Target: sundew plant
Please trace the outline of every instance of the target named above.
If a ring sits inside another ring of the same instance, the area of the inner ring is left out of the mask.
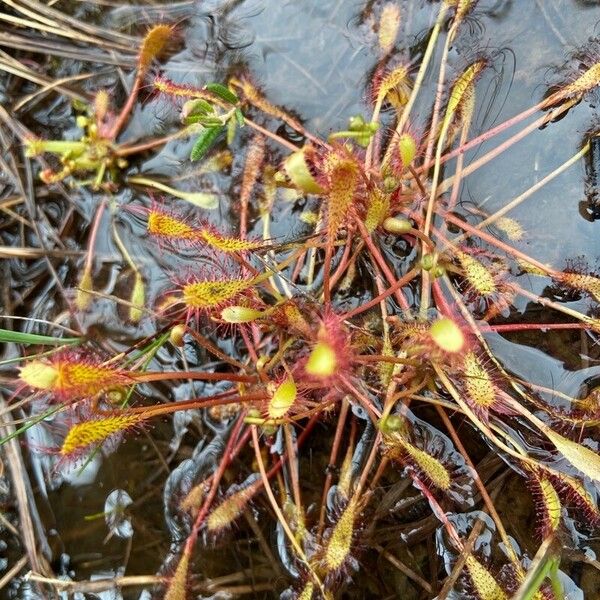
[[[600,464],[598,362],[600,276],[595,270],[596,171],[600,153],[594,104],[600,80],[600,40],[572,44],[548,2],[523,11],[562,42],[561,53],[526,75],[536,80],[527,104],[511,95],[523,73],[508,42],[484,27],[511,10],[511,2],[388,0],[359,3],[307,3],[306,14],[278,3],[220,2],[76,10],[71,16],[50,5],[22,0],[4,4],[1,22],[15,24],[15,33],[0,33],[3,96],[9,101],[0,108],[3,261],[2,460],[11,476],[1,494],[8,509],[0,527],[11,536],[9,574],[1,580],[11,598],[273,598],[310,600],[341,598],[421,598],[554,600],[597,597]],[[310,35],[287,63],[307,85],[326,88],[337,69],[351,68],[353,85],[312,110],[310,119],[292,108],[298,85],[273,95],[256,62],[244,23],[262,13],[266,23],[277,21],[270,49],[294,23],[286,10],[299,20],[345,27],[351,58],[334,46],[310,53]],[[588,182],[576,192],[560,182],[576,169]],[[529,142],[552,154],[550,163],[522,149]]]

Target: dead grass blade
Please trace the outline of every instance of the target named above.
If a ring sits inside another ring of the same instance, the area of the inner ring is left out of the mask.
[[[49,55],[63,57],[81,61],[108,64],[125,68],[133,68],[136,63],[136,55],[133,48],[129,48],[130,54],[125,55],[114,51],[110,51],[99,48],[85,48],[59,40],[49,40],[44,37],[37,38],[29,36],[24,36],[0,30],[0,45],[12,48]]]
[[[25,247],[18,247],[0,246],[0,258],[36,259],[42,257],[58,257],[62,258],[69,257],[78,257],[83,255],[84,251],[70,251],[50,249]]]
[[[29,17],[34,21],[20,20],[27,21],[27,26],[35,29],[49,31],[65,37],[70,37],[79,41],[86,41],[105,48],[129,50],[133,44],[138,44],[139,40],[134,37],[118,32],[111,31],[103,28],[77,19],[69,15],[34,0],[22,0],[18,2],[14,0],[3,0],[3,3],[24,15]]]
[[[30,501],[32,497],[28,484],[29,479],[22,458],[18,441],[11,438],[3,447],[12,483],[12,487],[17,506],[21,531],[21,539],[26,551],[28,561],[32,568],[41,573],[44,566],[38,552],[35,531],[32,519]],[[8,414],[3,414],[0,418],[2,425],[0,430],[3,438],[14,433],[14,428],[7,418]],[[4,399],[0,397],[0,406],[3,410],[6,405]]]
[[[85,80],[108,72],[105,70],[103,71],[99,71],[95,73],[85,73],[74,76],[67,77],[52,81],[44,85],[38,90],[27,95],[22,98],[11,109],[16,112],[35,99],[40,99],[40,97],[53,90],[60,91],[62,84],[77,81]]]
[[[45,86],[55,83],[53,80],[26,67],[18,61],[9,57],[4,52],[0,51],[0,70],[14,75],[40,85]],[[85,102],[89,101],[89,98],[62,86],[60,84],[55,86],[57,91],[71,98]]]
[[[23,555],[15,564],[12,568],[8,570],[5,574],[0,580],[0,591],[15,578],[18,574],[26,565],[28,561],[27,555]]]

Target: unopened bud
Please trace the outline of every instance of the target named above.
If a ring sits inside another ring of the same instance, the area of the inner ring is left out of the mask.
[[[412,223],[408,219],[395,217],[389,217],[384,220],[383,225],[384,230],[390,233],[401,235],[409,233],[412,229]]]
[[[404,425],[404,420],[398,415],[389,415],[378,422],[378,426],[380,430],[384,433],[390,433],[399,431],[403,429]]]
[[[235,324],[246,323],[254,321],[264,315],[262,312],[245,306],[230,306],[225,308],[221,312],[221,318],[224,322]]]
[[[332,376],[335,374],[337,366],[337,361],[334,349],[326,342],[321,341],[316,344],[311,353],[306,364],[306,372],[310,375],[323,378]]]
[[[186,330],[186,326],[182,324],[178,324],[173,327],[170,332],[169,341],[175,346],[179,347],[183,347],[184,343],[184,337]]]
[[[435,256],[431,254],[426,254],[422,256],[421,263],[421,268],[426,271],[428,271],[432,269],[435,263]]]
[[[438,265],[434,266],[436,267],[432,270],[432,274],[433,278],[437,278],[441,277],[446,274],[446,270],[443,265]]]
[[[403,133],[400,137],[398,141],[398,148],[399,154],[402,164],[405,168],[409,166],[413,161],[417,151],[417,145],[414,137],[407,133]]]
[[[461,351],[465,344],[465,338],[461,329],[452,319],[444,317],[434,322],[430,328],[430,334],[432,339],[439,348],[449,353],[456,353]]]

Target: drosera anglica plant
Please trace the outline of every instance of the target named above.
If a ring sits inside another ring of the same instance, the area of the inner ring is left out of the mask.
[[[600,84],[597,64],[586,65],[535,106],[481,134],[475,133],[474,114],[492,61],[479,55],[452,75],[449,57],[476,2],[445,0],[433,5],[439,13],[420,56],[410,65],[393,49],[402,42],[403,4],[379,1],[371,12],[377,19],[373,78],[368,82],[364,115],[353,115],[346,128],[320,137],[268,97],[246,72],[219,83],[177,84],[161,74],[153,78],[152,89],[180,102],[182,127],[161,140],[122,146],[115,142],[172,30],[167,24],[150,29],[140,51],[132,91],[118,117],[110,118],[107,95],[100,90],[83,141],[30,142],[29,153],[56,151],[63,170],[43,176],[46,183],[93,172],[92,187],[110,194],[123,179],[119,159],[160,148],[168,139],[194,137],[190,163],[202,163],[223,139],[247,144],[235,155],[236,183],[229,208],[239,219],[237,232],[210,223],[196,210],[209,207],[204,195],[185,217],[167,199],[143,210],[145,234],[160,246],[159,259],[172,288],[128,303],[150,332],[126,350],[108,340],[88,339],[81,349],[22,359],[17,387],[33,409],[48,401],[71,422],[58,453],[63,459],[82,458],[174,413],[199,415],[202,441],[169,475],[165,487],[165,513],[172,538],[155,591],[156,597],[184,600],[196,592],[198,565],[206,577],[230,576],[254,589],[256,572],[227,573],[225,563],[211,569],[205,559],[215,544],[237,542],[248,527],[271,566],[281,564],[281,577],[265,582],[273,594],[309,600],[365,594],[370,564],[385,559],[431,598],[465,591],[478,600],[504,600],[524,586],[533,571],[514,547],[512,523],[498,507],[506,472],[494,477],[504,462],[537,505],[539,548],[554,548],[558,539],[577,547],[580,529],[594,531],[600,521],[596,504],[600,474],[591,397],[567,399],[559,411],[543,394],[542,386],[512,374],[493,344],[499,334],[538,333],[554,327],[593,338],[597,331],[598,277],[588,269],[559,269],[529,255],[521,242],[530,234],[501,211],[465,210],[461,205],[461,182],[538,127],[555,121]],[[293,222],[309,234],[277,246],[269,233],[279,211],[298,217],[290,198],[312,211],[314,220]],[[571,289],[580,304],[562,303],[527,289],[515,275],[525,263],[555,286]],[[557,554],[528,598],[561,598]],[[81,310],[93,295],[93,260],[96,237],[91,236],[79,286]],[[420,535],[429,540],[430,582],[411,548],[402,561],[394,555]],[[518,302],[524,298],[565,322],[516,321]],[[130,256],[117,232],[114,242],[139,282],[143,251]],[[536,121],[494,147],[494,139],[543,109]],[[495,525],[480,536],[469,515],[476,505],[490,515],[474,520]],[[417,107],[431,107],[430,128],[418,136]],[[485,139],[492,147],[468,163],[462,156]],[[182,363],[170,368],[159,362],[173,345]],[[506,568],[500,573],[482,552],[483,540]],[[132,175],[128,183],[161,188],[141,176]],[[438,526],[445,541],[434,548],[431,534]],[[426,76],[438,83],[432,98],[427,98]],[[103,200],[95,214],[99,225],[109,203]],[[380,583],[378,598],[391,595],[387,583]],[[170,396],[146,393],[158,386]],[[270,535],[277,539],[276,547],[264,542]]]

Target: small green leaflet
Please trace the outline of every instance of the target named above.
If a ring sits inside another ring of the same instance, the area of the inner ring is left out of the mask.
[[[378,129],[378,123],[366,122],[362,116],[363,115],[355,115],[349,119],[349,125],[348,130],[332,133],[328,139],[351,138],[355,139],[356,143],[365,148],[368,146],[372,137]]]
[[[187,117],[202,115],[204,115],[215,112],[213,106],[208,102],[202,99],[195,99],[189,101],[185,103],[182,110],[182,116]]]
[[[235,112],[235,116],[237,123],[241,128],[245,125],[245,121],[244,116],[241,110],[242,109],[236,108]]]
[[[219,136],[225,129],[221,124],[220,126],[210,127],[203,130],[195,143],[190,155],[190,160],[195,161],[201,159],[215,142]]]
[[[202,125],[207,128],[218,127],[222,125],[222,120],[214,115],[192,115],[184,119],[184,124],[189,125],[198,123]]]
[[[182,110],[182,117],[183,121],[186,125],[200,123],[206,127],[220,126],[222,122],[215,113],[213,106],[203,99],[197,99],[186,102]]]
[[[221,84],[215,83],[206,84],[205,89],[231,104],[236,104],[239,102],[239,98],[225,86]]]
[[[227,130],[226,141],[228,146],[231,146],[235,138],[237,127],[237,123],[236,119],[229,119],[227,123]]]

